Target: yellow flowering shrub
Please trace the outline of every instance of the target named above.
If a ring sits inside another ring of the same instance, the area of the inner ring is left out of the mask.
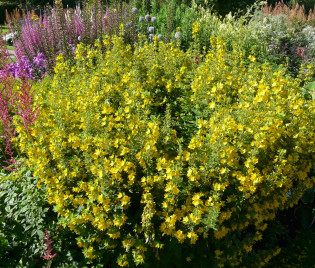
[[[270,221],[275,218],[276,213],[297,203],[302,194],[315,180],[307,175],[314,161],[314,101],[304,99],[301,90],[304,80],[285,76],[283,70],[274,71],[267,65],[257,64],[254,55],[247,58],[235,49],[228,53],[222,40],[211,39],[212,49],[197,63],[193,51],[183,52],[172,43],[166,44],[155,39],[153,43],[140,42],[134,49],[124,44],[121,38],[115,37],[111,40],[105,38],[106,51],[102,53],[99,43],[93,49],[79,46],[76,51],[76,64],[71,66],[59,55],[53,78],[47,78],[40,84],[34,86],[35,103],[42,106],[37,121],[28,134],[22,126],[18,127],[20,149],[28,155],[28,165],[33,166],[49,201],[60,215],[60,224],[74,231],[86,257],[104,262],[110,255],[120,267],[159,261],[168,268],[175,263],[202,265],[202,258],[209,267],[237,266],[251,263],[260,267],[280,252],[279,248],[267,248],[260,244]]]

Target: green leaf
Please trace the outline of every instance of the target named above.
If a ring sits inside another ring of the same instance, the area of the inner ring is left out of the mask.
[[[10,206],[6,206],[5,209],[5,211],[9,214],[11,214],[12,210]]]
[[[31,225],[27,225],[24,229],[25,232],[32,228],[32,226]],[[33,234],[32,232],[32,236],[36,233]]]
[[[302,228],[306,229],[310,227],[311,227],[312,224],[314,219],[314,216],[312,212],[312,208],[307,206],[300,206],[296,208],[294,213],[297,219],[300,221]]]
[[[312,82],[308,84],[307,89],[310,90],[315,89],[315,82]]]
[[[44,232],[40,230],[37,230],[37,233],[39,237],[44,237]]]
[[[304,192],[302,199],[301,197],[301,201],[305,204],[312,203],[314,200],[314,193],[313,188],[309,189]]]
[[[31,235],[32,238],[36,233],[36,230],[32,230]]]
[[[20,211],[21,213],[25,213],[28,209],[27,205],[26,207],[25,205]]]

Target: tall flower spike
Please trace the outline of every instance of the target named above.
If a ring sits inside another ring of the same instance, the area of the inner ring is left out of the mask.
[[[56,257],[57,253],[53,254],[52,253],[53,248],[51,244],[54,242],[50,239],[50,234],[49,234],[47,229],[45,229],[45,233],[44,244],[45,244],[44,249],[44,255],[42,256],[41,257],[48,261],[49,261]]]
[[[2,85],[0,88],[0,121],[2,125],[2,131],[1,135],[5,144],[5,154],[10,157],[3,162],[9,166],[3,166],[3,168],[9,171],[15,171],[15,169],[10,167],[11,166],[16,164],[16,160],[14,158],[14,150],[12,144],[11,139],[16,136],[16,131],[13,123],[12,108],[15,102],[19,95],[13,91],[16,81],[11,74],[9,63],[9,54],[5,43],[2,38],[2,34],[0,32],[0,84]]]

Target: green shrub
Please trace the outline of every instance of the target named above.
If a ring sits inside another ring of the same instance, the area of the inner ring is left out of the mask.
[[[43,253],[45,229],[47,228],[51,236],[53,252],[58,254],[53,260],[53,267],[63,267],[63,265],[75,267],[82,267],[82,265],[88,263],[83,257],[77,247],[74,235],[70,232],[59,227],[57,223],[57,215],[47,201],[43,190],[37,188],[37,178],[32,177],[32,172],[26,168],[24,163],[18,171],[9,175],[0,172],[0,255],[1,267],[15,267],[19,268],[30,267],[46,267],[45,260],[41,257]]]
[[[276,64],[287,64],[289,70],[293,75],[297,75],[301,66],[301,65],[314,62],[314,57],[315,49],[314,51],[315,34],[314,36],[315,27],[307,25],[301,28],[296,28],[290,24],[288,17],[285,15],[279,15],[277,16],[265,15],[258,11],[249,22],[247,28],[246,26],[247,35],[250,34],[257,44],[256,46],[260,52],[260,59],[266,61]]]
[[[34,127],[27,133],[21,124],[18,128],[20,149],[28,156],[28,164],[32,167],[48,200],[60,215],[59,223],[77,233],[77,244],[82,248],[85,256],[99,263],[123,266],[143,264],[149,267],[193,266],[197,267],[250,266],[261,267],[280,252],[275,233],[277,226],[273,221],[276,213],[297,203],[304,190],[310,187],[315,180],[307,175],[314,162],[311,155],[315,152],[313,127],[315,118],[314,101],[305,99],[302,93],[303,85],[312,74],[308,65],[306,74],[294,79],[286,75],[282,67],[275,73],[268,64],[259,64],[254,55],[246,56],[235,45],[229,53],[222,39],[212,38],[210,51],[202,58],[192,50],[183,53],[174,42],[166,44],[155,39],[154,43],[139,42],[133,50],[118,37],[111,39],[105,38],[106,53],[102,55],[99,42],[94,49],[78,46],[76,53],[76,64],[72,67],[59,55],[54,77],[44,79],[42,83],[34,86],[35,107],[41,103],[41,110]]]
[[[211,48],[209,37],[218,37],[226,42],[228,50],[232,50],[233,45],[237,45],[237,49],[248,55],[255,54],[259,62],[268,62],[276,68],[281,64],[286,65],[290,73],[296,76],[299,72],[301,65],[314,64],[314,27],[307,25],[301,28],[297,28],[292,25],[286,15],[282,15],[274,16],[263,14],[258,6],[251,7],[256,10],[252,15],[249,13],[239,18],[230,14],[223,18],[213,15],[209,10],[203,9],[198,9],[196,19],[190,24],[194,31],[198,32],[198,40],[202,51],[203,46],[207,49]],[[192,35],[190,34],[185,38],[184,42],[192,42]]]

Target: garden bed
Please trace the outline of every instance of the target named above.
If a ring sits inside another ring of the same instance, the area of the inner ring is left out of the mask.
[[[0,160],[2,168],[0,175],[0,253],[0,261],[10,267],[170,267],[272,267],[279,264],[287,265],[287,259],[298,268],[301,263],[307,267],[315,264],[312,251],[315,211],[314,137],[315,114],[314,90],[315,68],[314,25],[304,16],[296,16],[297,21],[285,14],[273,14],[275,9],[255,5],[241,16],[226,15],[223,19],[205,7],[189,6],[154,1],[150,7],[138,2],[105,8],[99,4],[65,11],[59,3],[51,13],[40,16],[26,15],[24,24],[17,24],[13,47],[19,62],[13,63],[1,52],[0,91]],[[4,51],[8,45],[0,41],[0,50]]]

